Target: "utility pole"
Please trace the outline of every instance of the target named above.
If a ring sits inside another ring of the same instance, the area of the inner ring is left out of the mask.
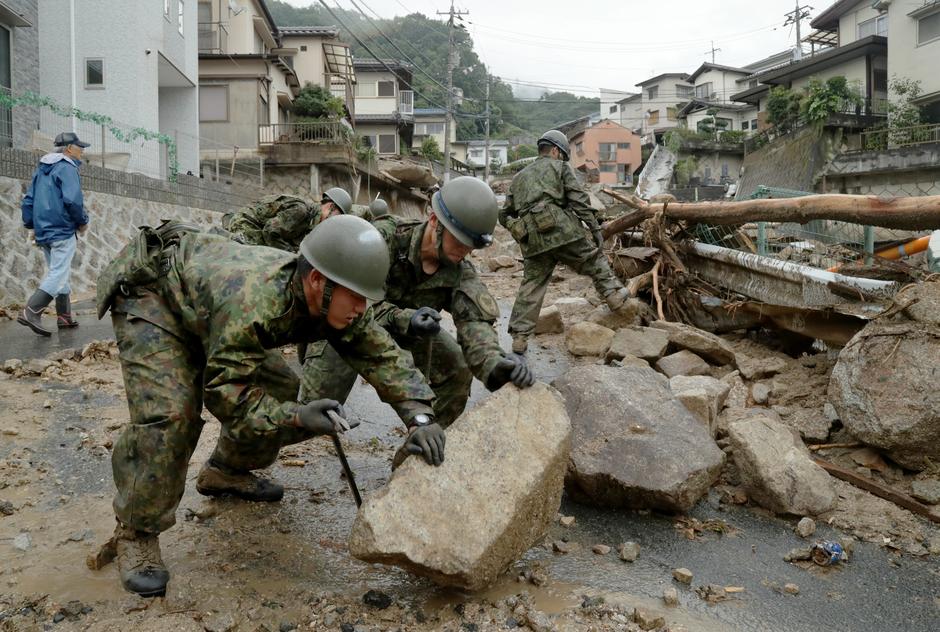
[[[796,41],[795,60],[802,60],[801,25],[802,21],[810,17],[809,11],[814,8],[808,5],[800,5],[799,0],[795,0],[795,10],[785,14],[786,20],[783,26],[795,25]]]
[[[454,30],[455,26],[454,17],[466,15],[468,11],[455,11],[453,0],[451,0],[449,12],[436,12],[440,15],[448,15],[448,48],[447,71],[447,84],[444,151],[443,176],[445,184],[450,178],[450,136],[454,109],[453,102],[453,71],[457,62],[456,56]]]
[[[706,55],[710,53],[712,60],[712,64],[715,64],[716,60],[716,53],[721,52],[721,48],[715,48],[714,41],[712,41],[710,50],[705,52]]]
[[[485,103],[485,133],[484,156],[484,160],[485,164],[484,169],[484,182],[488,183],[490,167],[490,158],[489,154],[490,142],[490,79],[488,73],[486,78]]]

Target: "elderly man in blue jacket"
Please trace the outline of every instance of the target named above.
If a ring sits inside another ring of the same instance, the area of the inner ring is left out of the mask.
[[[55,138],[56,151],[43,156],[33,176],[31,184],[21,206],[23,224],[27,229],[34,230],[35,240],[44,252],[48,270],[39,287],[30,298],[17,320],[40,335],[51,336],[52,331],[42,326],[41,313],[55,298],[58,328],[71,328],[79,325],[71,315],[69,278],[72,260],[76,250],[77,233],[85,233],[89,219],[84,207],[78,171],[83,151],[89,144],[81,141],[74,132],[63,132]]]

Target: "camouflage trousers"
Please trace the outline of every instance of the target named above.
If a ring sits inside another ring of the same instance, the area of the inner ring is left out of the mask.
[[[507,330],[514,340],[514,350],[517,350],[515,340],[526,341],[534,332],[547,288],[557,263],[564,263],[578,273],[592,278],[597,293],[603,298],[622,289],[623,285],[613,272],[606,257],[593,241],[585,238],[524,259],[524,267],[523,278],[514,303]]]
[[[182,338],[144,319],[112,310],[112,320],[117,339],[131,421],[115,444],[112,454],[112,469],[117,492],[113,504],[116,516],[122,523],[141,531],[158,534],[174,525],[176,510],[184,492],[188,466],[202,430],[204,354],[199,340]],[[281,428],[271,433],[260,433],[252,428],[249,420],[222,420],[220,435],[211,459],[234,470],[245,471],[267,467],[274,462],[281,447],[308,439],[314,436],[298,429]],[[276,351],[268,351],[260,371],[258,385],[271,395],[285,401],[296,401],[299,385],[297,375]]]
[[[403,349],[411,353],[415,364],[428,381],[435,394],[433,405],[436,422],[446,428],[462,413],[468,400],[473,376],[463,356],[463,352],[457,341],[447,332],[441,331],[432,337],[418,338],[393,334],[396,343]],[[342,403],[346,401],[357,377],[356,371],[345,362],[334,348],[324,341],[310,344],[304,357],[300,393],[300,401],[305,403],[317,399],[334,399]]]

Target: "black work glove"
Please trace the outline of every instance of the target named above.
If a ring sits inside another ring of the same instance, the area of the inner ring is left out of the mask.
[[[345,419],[345,414],[342,406],[338,401],[329,399],[315,400],[300,407],[297,413],[298,426],[308,431],[318,435],[333,434],[343,432],[359,425],[358,421],[349,421]]]
[[[444,460],[445,432],[436,422],[431,424],[419,427],[411,432],[404,445],[405,449],[412,454],[422,454],[429,465],[439,466]]]
[[[411,318],[409,324],[407,334],[411,336],[424,336],[437,334],[440,330],[440,326],[441,314],[432,308],[424,306],[417,309]]]
[[[519,388],[531,387],[535,380],[535,376],[528,366],[525,357],[516,353],[512,353],[507,355],[497,363],[488,376],[486,386],[491,391],[497,390],[510,381]]]
[[[602,230],[599,228],[593,231],[594,239],[597,245],[598,249],[603,250],[604,244],[604,239]]]

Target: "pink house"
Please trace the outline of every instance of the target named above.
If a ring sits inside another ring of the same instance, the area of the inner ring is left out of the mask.
[[[574,168],[587,173],[589,181],[610,184],[632,184],[633,173],[638,169],[641,163],[641,138],[632,131],[610,120],[604,120],[592,126],[576,133],[569,139],[571,154],[570,159]]]

